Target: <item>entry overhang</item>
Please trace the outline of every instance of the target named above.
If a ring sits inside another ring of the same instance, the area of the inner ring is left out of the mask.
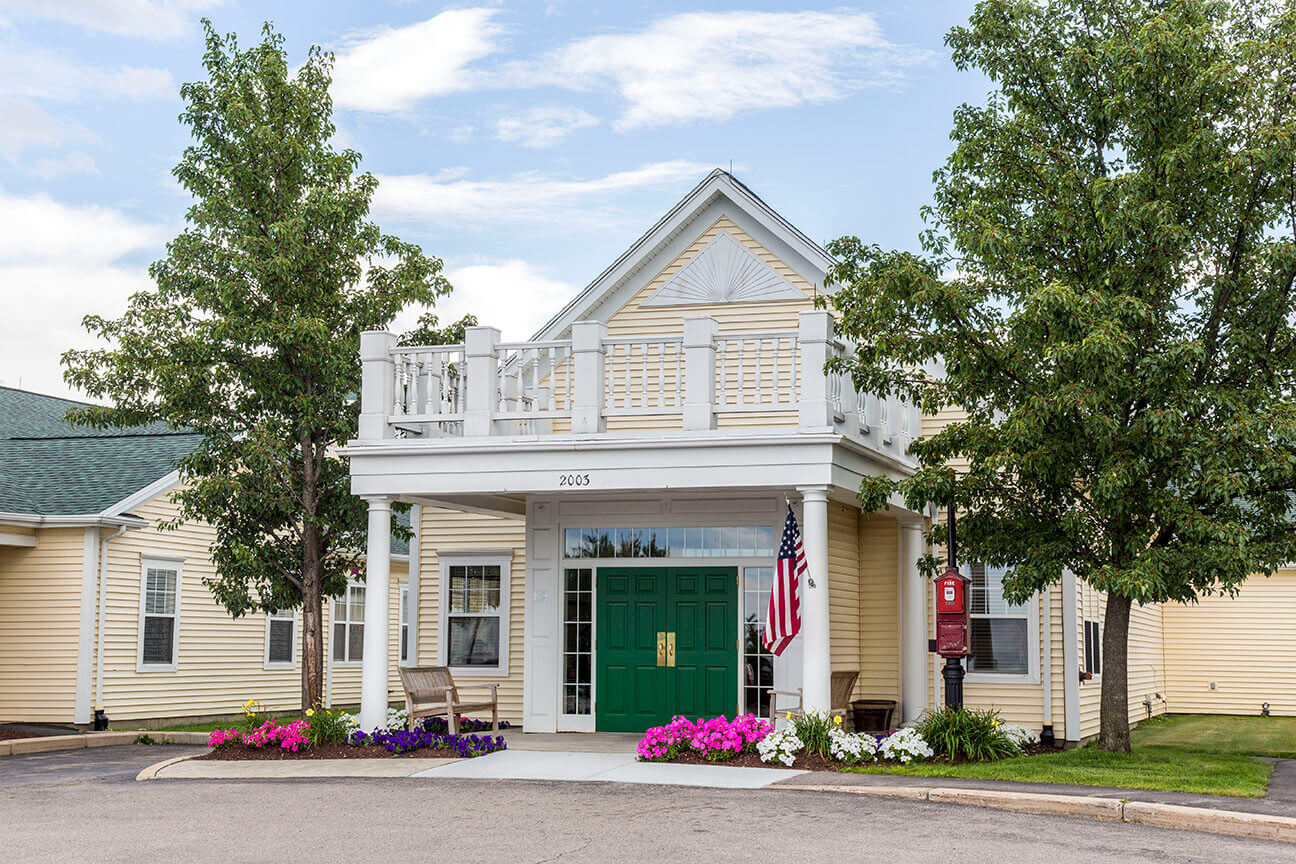
[[[692,434],[647,437],[614,435],[424,440],[393,439],[351,443],[341,452],[350,458],[353,494],[404,497],[539,494],[596,491],[759,489],[820,485],[854,491],[865,476],[902,476],[909,471],[835,433],[828,432]]]

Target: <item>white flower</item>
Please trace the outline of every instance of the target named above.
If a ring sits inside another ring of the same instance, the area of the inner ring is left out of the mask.
[[[838,726],[829,731],[829,752],[833,758],[846,764],[854,764],[865,761],[873,761],[876,757],[878,742],[872,735],[859,733],[849,733],[842,731]]]
[[[757,750],[762,761],[767,762],[777,761],[790,767],[795,760],[796,755],[804,746],[793,728],[789,727],[772,733],[757,742]]]
[[[878,750],[882,757],[888,760],[899,761],[906,764],[916,758],[931,758],[935,752],[914,727],[904,727],[891,734],[880,743]]]
[[[1036,733],[1026,727],[1016,724],[1001,724],[998,729],[1017,749],[1021,750],[1038,742],[1038,737]]]

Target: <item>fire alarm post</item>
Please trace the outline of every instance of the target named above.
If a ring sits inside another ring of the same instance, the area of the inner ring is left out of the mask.
[[[970,653],[969,579],[958,570],[956,557],[954,508],[951,503],[948,512],[948,567],[935,581],[936,603],[936,653],[947,659],[941,674],[945,683],[945,706],[952,708],[962,708],[964,669],[961,660]]]

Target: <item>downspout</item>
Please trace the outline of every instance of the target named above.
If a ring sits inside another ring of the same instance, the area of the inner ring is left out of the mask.
[[[103,659],[106,619],[106,589],[108,553],[108,543],[120,536],[128,530],[128,526],[122,525],[111,535],[101,538],[99,553],[98,620],[96,638],[95,669],[95,694],[93,707],[96,712],[104,710],[103,693]]]
[[[1052,616],[1052,586],[1045,586],[1043,593],[1044,612],[1043,619],[1043,632],[1041,640],[1042,658],[1042,667],[1041,674],[1043,690],[1043,726],[1041,732],[1041,740],[1045,743],[1053,743],[1047,739],[1054,738],[1052,713],[1053,699],[1051,686],[1052,672],[1052,649],[1051,638]]]

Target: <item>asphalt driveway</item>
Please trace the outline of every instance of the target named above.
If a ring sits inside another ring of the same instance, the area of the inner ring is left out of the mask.
[[[149,764],[199,748],[126,746],[0,758],[0,845],[4,862],[256,862],[318,858],[343,861],[398,862],[444,858],[458,862],[658,862],[662,861],[863,860],[905,863],[956,860],[1064,864],[1076,862],[1240,862],[1296,860],[1296,850],[1290,845],[1114,823],[828,793],[577,783],[457,779],[231,781],[165,780],[135,782],[134,775]]]

